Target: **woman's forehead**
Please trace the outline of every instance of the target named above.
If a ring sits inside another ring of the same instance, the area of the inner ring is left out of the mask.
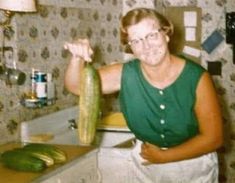
[[[148,34],[153,31],[159,28],[158,23],[157,24],[156,20],[150,19],[144,19],[139,22],[139,23],[129,26],[127,30],[128,35],[129,39],[133,39],[137,37],[143,37],[147,35],[145,34]]]
[[[140,26],[141,28],[141,26],[145,27],[146,26],[152,28],[159,28],[160,27],[159,24],[158,20],[151,18],[143,18],[142,20],[137,23],[132,25],[133,26]]]
[[[128,34],[131,34],[136,33],[140,31],[141,31],[141,32],[146,30],[146,31],[160,28],[158,21],[154,19],[150,18],[145,18],[143,19],[139,22],[136,24],[129,26],[127,30]]]

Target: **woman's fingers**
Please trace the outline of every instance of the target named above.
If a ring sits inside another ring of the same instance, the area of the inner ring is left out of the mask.
[[[69,42],[71,43],[66,42],[64,45],[64,49],[69,50],[73,57],[82,59],[86,61],[91,62],[92,60],[91,56],[92,58],[93,51],[88,40],[86,39],[79,39],[74,42]]]

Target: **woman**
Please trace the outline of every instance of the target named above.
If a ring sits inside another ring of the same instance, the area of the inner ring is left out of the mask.
[[[168,46],[170,36],[173,32],[173,26],[166,18],[152,9],[139,8],[130,11],[121,19],[121,39],[123,44],[128,45],[130,49],[136,58],[126,63],[120,63],[103,67],[99,69],[101,80],[103,93],[107,94],[119,91],[119,97],[121,109],[127,122],[128,126],[138,139],[138,143],[133,151],[132,157],[141,178],[140,182],[157,182],[161,183],[176,182],[190,183],[207,182],[218,182],[218,165],[217,156],[215,151],[222,145],[223,141],[222,118],[214,86],[208,72],[199,65],[191,61],[176,56],[170,53]],[[75,94],[79,95],[79,78],[84,61],[91,62],[91,56],[93,52],[88,40],[84,39],[80,39],[74,43],[66,43],[64,47],[72,53],[72,58],[67,68],[65,76],[65,84],[68,89]]]

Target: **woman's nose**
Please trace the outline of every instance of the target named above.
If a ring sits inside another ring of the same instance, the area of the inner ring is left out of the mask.
[[[142,39],[143,48],[149,48],[150,46],[149,41],[146,39]]]

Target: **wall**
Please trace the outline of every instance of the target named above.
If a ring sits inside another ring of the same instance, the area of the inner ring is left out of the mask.
[[[10,65],[13,59],[17,59],[17,66],[29,75],[32,68],[37,68],[47,72],[52,72],[57,90],[57,100],[55,105],[46,107],[39,109],[28,109],[21,106],[19,102],[20,96],[28,89],[29,77],[25,85],[21,86],[10,86],[0,79],[1,92],[0,90],[0,120],[1,138],[0,143],[4,143],[18,138],[18,128],[21,121],[27,120],[71,106],[76,105],[78,98],[74,96],[64,89],[63,81],[64,71],[67,62],[69,58],[69,54],[63,50],[62,46],[65,41],[69,41],[81,36],[86,36],[90,38],[96,50],[97,67],[101,65],[113,62],[116,60],[122,60],[123,54],[119,45],[118,26],[118,22],[121,15],[130,9],[141,6],[155,8],[160,11],[164,11],[164,8],[168,6],[196,6],[202,8],[202,43],[216,28],[225,38],[225,12],[235,11],[235,0],[218,0],[214,1],[206,0],[140,0],[127,0],[123,1],[113,0],[69,0],[65,1],[61,0],[39,0],[40,7],[37,13],[16,15],[12,22],[14,34],[10,35],[6,35],[6,45],[14,47],[14,57],[8,56],[5,61]],[[235,138],[235,80],[234,64],[232,62],[232,47],[223,41],[211,54],[201,50],[201,63],[206,69],[209,61],[219,61],[222,65],[222,74],[218,76],[213,76],[220,100],[223,111],[226,143],[220,150],[220,163],[221,171],[220,182],[235,182],[235,150],[233,145]],[[104,96],[105,107],[104,113],[113,110],[118,110],[118,104],[114,96]]]
[[[119,44],[112,44],[119,41],[118,27],[117,27],[123,4],[119,1],[97,1],[93,2],[85,1],[61,1],[59,4],[58,1],[39,1],[38,10],[36,13],[16,14],[12,20],[12,26],[13,32],[9,31],[5,32],[5,46],[13,47],[14,53],[6,51],[4,59],[1,56],[1,64],[6,63],[6,66],[13,67],[13,60],[15,60],[18,68],[27,74],[27,79],[25,84],[21,86],[6,84],[4,80],[0,80],[1,89],[0,94],[0,127],[2,136],[0,143],[4,143],[10,141],[19,139],[19,127],[21,121],[29,120],[45,114],[53,112],[70,106],[77,105],[78,97],[73,95],[66,90],[63,83],[64,73],[70,54],[63,49],[63,44],[67,41],[72,41],[79,37],[89,37],[95,50],[95,58],[96,66],[103,65],[108,61],[112,61],[113,58],[121,60],[122,54],[119,50],[121,49]],[[32,68],[40,70],[47,73],[48,72],[52,73],[56,88],[56,95],[57,99],[55,105],[34,109],[30,109],[23,107],[20,103],[21,96],[29,90],[30,84],[30,75]],[[113,96],[107,97],[107,101],[114,102]],[[107,110],[113,110],[112,104],[110,104]],[[2,34],[0,39],[3,40]]]

